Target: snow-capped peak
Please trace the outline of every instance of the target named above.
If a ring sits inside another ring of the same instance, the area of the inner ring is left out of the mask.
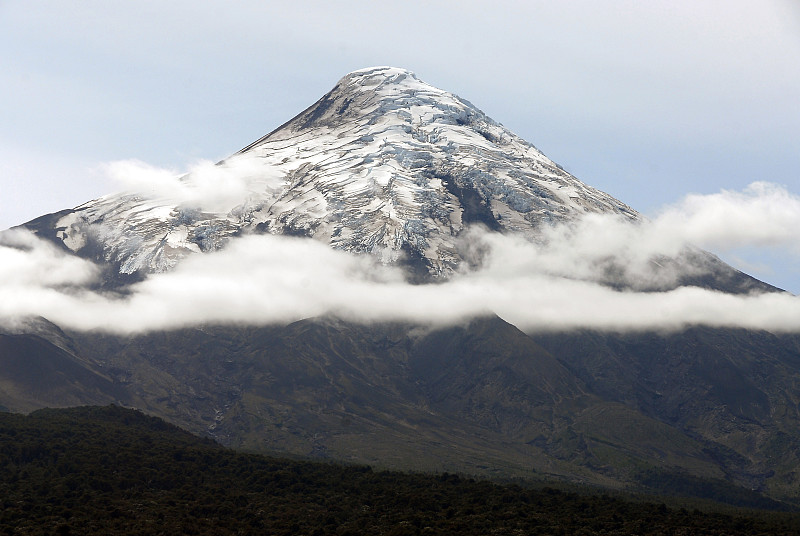
[[[228,238],[245,232],[302,235],[329,243],[333,248],[376,255],[385,263],[411,258],[433,275],[446,275],[462,261],[455,239],[471,224],[480,223],[496,231],[519,233],[535,240],[542,225],[568,220],[588,211],[617,213],[635,219],[639,216],[626,205],[574,178],[529,144],[456,95],[428,85],[407,70],[390,67],[376,67],[350,72],[316,103],[279,128],[241,150],[219,166],[235,168],[247,160],[249,194],[227,212],[121,194],[81,205],[56,223],[59,236],[67,247],[117,264],[120,273],[166,271],[187,254],[221,247]],[[192,174],[181,180],[192,183]]]

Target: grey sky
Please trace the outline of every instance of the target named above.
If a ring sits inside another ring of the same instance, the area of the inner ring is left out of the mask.
[[[68,208],[119,188],[103,172],[108,162],[132,158],[180,172],[200,159],[221,159],[271,130],[317,100],[346,72],[372,65],[393,65],[413,70],[423,80],[464,97],[533,144],[579,178],[651,216],[690,193],[713,194],[724,190],[743,191],[756,180],[776,183],[800,195],[800,9],[793,0],[727,1],[417,2],[154,2],[83,1],[79,3],[3,0],[0,9],[0,229],[48,212]],[[723,252],[723,257],[766,281],[799,293],[798,255],[787,250],[750,247]]]

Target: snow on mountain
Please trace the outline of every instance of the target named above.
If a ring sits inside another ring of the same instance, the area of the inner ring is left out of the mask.
[[[412,261],[432,275],[447,275],[462,261],[457,238],[469,224],[480,223],[493,230],[521,234],[535,241],[542,226],[571,220],[588,212],[615,213],[632,220],[641,218],[632,208],[574,178],[528,143],[461,98],[427,84],[408,71],[385,66],[355,71],[343,77],[328,94],[290,121],[217,165],[235,170],[244,166],[247,195],[231,208],[210,207],[187,199],[166,199],[138,193],[110,195],[85,204],[61,216],[55,225],[56,235],[71,251],[115,264],[121,275],[167,271],[188,254],[218,249],[231,237],[245,233],[269,233],[307,236],[330,244],[333,248],[378,256],[383,262]],[[194,178],[190,173],[179,180],[190,186]]]

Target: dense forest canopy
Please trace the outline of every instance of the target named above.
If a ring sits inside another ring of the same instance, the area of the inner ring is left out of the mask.
[[[493,483],[450,474],[428,475],[373,470],[369,467],[283,459],[232,451],[137,411],[111,406],[37,411],[27,416],[0,412],[0,532],[14,534],[461,534],[800,534],[800,515],[774,511],[723,513],[667,507],[664,503],[625,500],[604,494],[576,493],[557,489]]]

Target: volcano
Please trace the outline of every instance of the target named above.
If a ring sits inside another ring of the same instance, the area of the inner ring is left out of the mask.
[[[309,236],[338,250],[376,255],[385,263],[397,262],[404,255],[419,261],[433,277],[450,274],[462,260],[454,240],[469,225],[477,222],[495,231],[519,233],[535,240],[542,226],[569,220],[590,211],[614,213],[633,220],[641,218],[632,208],[576,179],[536,149],[463,99],[424,83],[411,72],[395,68],[371,68],[350,73],[316,103],[284,125],[238,152],[218,166],[247,167],[247,194],[226,206],[213,208],[125,194],[107,196],[57,216],[47,231],[72,251],[115,264],[119,274],[151,273],[169,270],[190,253],[218,249],[230,237],[252,232]],[[192,176],[182,178],[191,184]]]
[[[779,500],[797,503],[800,460],[800,334],[691,326],[683,331],[620,333],[579,330],[526,333],[490,312],[447,326],[402,321],[354,322],[329,314],[283,324],[201,325],[129,335],[69,329],[37,317],[0,332],[0,359],[7,364],[0,373],[0,405],[9,410],[110,402],[133,406],[234,447],[418,470],[445,470],[499,477],[552,478],[605,486],[699,495],[735,503],[742,494],[763,493]],[[481,263],[470,229],[540,245],[553,237],[547,230],[576,224],[589,215],[604,215],[635,226],[646,220],[632,208],[576,178],[466,100],[422,82],[408,70],[378,66],[347,74],[332,90],[299,115],[215,166],[221,177],[235,176],[236,187],[213,199],[148,192],[115,193],[20,226],[101,268],[97,288],[123,295],[135,284],[179,269],[189,259],[203,259],[245,237],[267,235],[297,237],[398,270],[414,285],[438,285]],[[667,269],[677,277],[635,283],[617,276],[620,260],[606,263],[599,283],[623,292],[633,289],[650,293],[687,286],[734,294],[779,293],[778,289],[735,270],[708,252],[689,247],[674,256],[651,258],[652,274]],[[203,178],[190,173],[177,180],[189,191]],[[33,378],[41,368],[47,381],[37,385]]]

